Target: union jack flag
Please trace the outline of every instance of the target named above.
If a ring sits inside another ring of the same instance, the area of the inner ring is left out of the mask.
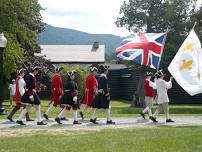
[[[166,38],[166,33],[136,33],[132,35],[131,35],[122,41],[120,45],[116,50],[115,53],[118,58],[122,60],[127,60],[132,61],[138,64],[147,66],[151,68],[157,69],[159,67],[160,61],[164,46]]]

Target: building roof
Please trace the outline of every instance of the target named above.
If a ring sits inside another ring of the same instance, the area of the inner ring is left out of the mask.
[[[122,64],[110,64],[109,67],[110,65],[109,69],[112,70],[117,70],[126,69],[128,67],[126,65]]]
[[[95,50],[91,49],[93,48],[93,45],[41,45],[41,54],[39,55],[45,55],[45,58],[49,60],[54,63],[104,63],[105,59],[105,46],[103,45],[99,45],[99,48]]]

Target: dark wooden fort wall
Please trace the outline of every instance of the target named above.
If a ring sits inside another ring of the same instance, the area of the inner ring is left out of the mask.
[[[111,89],[111,98],[115,100],[117,99],[126,100],[132,100],[133,96],[134,93],[137,87],[139,76],[139,72],[128,69],[122,69],[120,70],[111,70],[110,69],[108,79],[109,77],[109,86]],[[175,103],[180,104],[178,103],[185,104],[202,103],[202,94],[197,95],[192,97],[188,94],[174,81],[173,82],[173,87],[168,92],[169,98],[171,102],[171,103]]]

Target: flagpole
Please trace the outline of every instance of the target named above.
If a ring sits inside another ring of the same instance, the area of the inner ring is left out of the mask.
[[[27,70],[29,71],[29,69],[24,63],[22,59],[16,54],[16,55],[20,60],[23,65],[26,69]]]
[[[160,64],[162,56],[164,49],[165,44],[167,37],[168,32],[169,32],[168,28],[167,26],[165,38],[163,42],[163,48],[162,46],[161,51],[160,59],[157,69],[157,73],[159,70]]]
[[[199,65],[198,67],[198,75],[197,76],[199,77],[199,81],[201,81],[201,76],[200,67]],[[189,33],[191,33],[192,29],[193,31],[195,27],[197,23],[197,22],[195,21],[193,26]],[[200,59],[198,54],[197,56],[198,66],[199,64],[200,63]],[[198,53],[198,52],[197,51],[197,53]],[[199,86],[200,86],[200,85],[199,84]]]
[[[190,29],[190,33],[193,29],[194,31],[195,25],[196,27],[197,22],[194,22],[194,24],[191,30]]]

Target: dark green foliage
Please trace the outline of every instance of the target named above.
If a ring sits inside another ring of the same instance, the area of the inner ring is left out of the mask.
[[[28,59],[32,58],[35,52],[39,52],[40,49],[36,42],[38,38],[38,34],[42,31],[44,27],[42,21],[42,19],[40,13],[41,7],[37,0],[1,0],[0,3],[0,16],[1,20],[0,25],[0,32],[4,32],[4,33],[8,40],[8,44],[4,54],[4,77],[8,78],[11,73],[15,72],[18,67],[22,67],[22,63],[28,58]]]
[[[195,21],[199,23],[196,25],[202,27],[201,20],[201,9],[200,11],[196,9],[196,0],[129,0],[129,3],[124,2],[120,9],[120,14],[124,16],[118,17],[116,22],[117,26],[121,27],[125,27],[129,30],[135,31],[156,32],[166,32],[167,27],[169,30],[161,64],[161,68],[167,69],[167,67],[173,58],[183,41],[192,27]],[[201,35],[201,28],[197,28],[197,34]]]

